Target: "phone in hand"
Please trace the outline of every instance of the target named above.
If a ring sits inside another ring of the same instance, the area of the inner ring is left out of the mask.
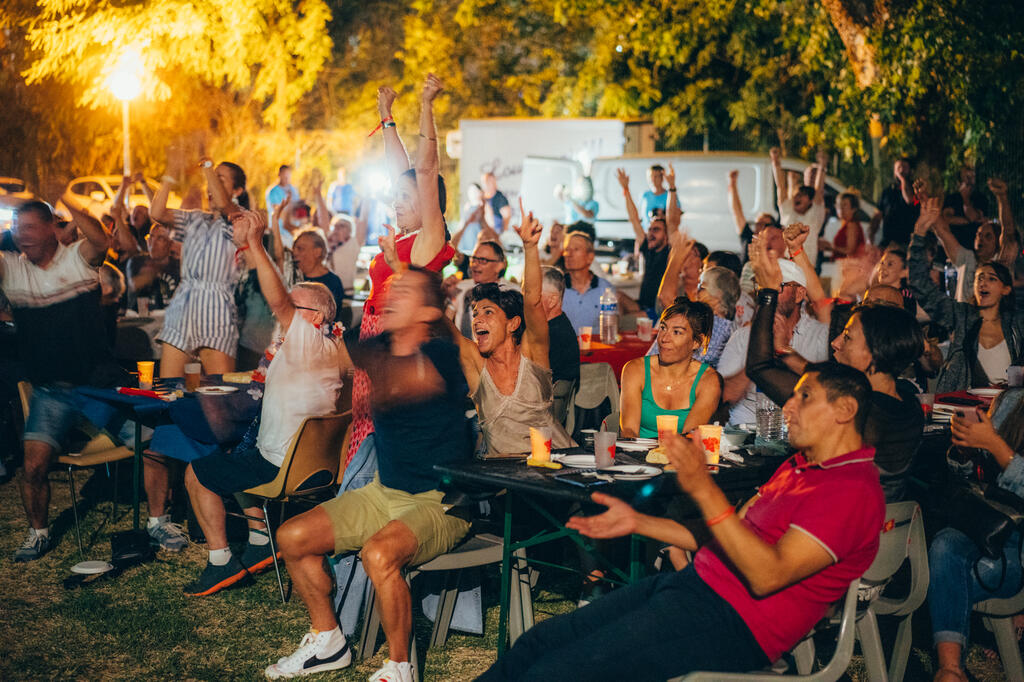
[[[971,424],[980,423],[981,420],[976,408],[966,410],[958,409],[957,414],[960,420],[967,424]]]

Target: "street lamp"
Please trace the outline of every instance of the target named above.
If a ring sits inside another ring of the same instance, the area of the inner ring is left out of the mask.
[[[123,174],[126,178],[131,175],[129,118],[130,101],[138,96],[141,91],[141,59],[139,53],[133,50],[128,50],[122,54],[108,80],[108,86],[115,97],[122,101],[123,147]]]

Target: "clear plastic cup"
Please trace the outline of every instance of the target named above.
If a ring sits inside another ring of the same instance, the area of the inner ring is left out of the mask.
[[[138,297],[136,300],[137,305],[137,309],[139,316],[144,318],[149,316],[149,304],[150,302],[148,297]]]
[[[932,415],[934,406],[935,397],[935,393],[922,393],[917,395],[917,397],[922,407],[926,420],[930,419]]]
[[[595,459],[597,468],[604,468],[612,466],[615,460],[615,445],[618,434],[614,432],[603,431],[596,434],[594,438],[594,445]]]
[[[593,328],[590,326],[585,326],[580,328],[580,334],[579,338],[581,350],[590,350],[593,337]]]
[[[189,392],[193,392],[199,387],[202,369],[201,363],[189,363],[184,366],[185,390]]]
[[[674,434],[678,433],[678,415],[657,415],[656,419],[659,444],[663,446],[665,435],[669,433]]]
[[[155,363],[151,361],[137,361],[137,367],[139,379],[139,388],[143,390],[152,390]]]
[[[707,463],[711,465],[718,465],[721,452],[721,443],[723,426],[717,425],[699,425],[699,431],[700,439],[703,447]]]
[[[651,319],[645,316],[641,317],[638,317],[636,321],[637,325],[637,335],[640,340],[649,341],[653,339],[653,323]]]

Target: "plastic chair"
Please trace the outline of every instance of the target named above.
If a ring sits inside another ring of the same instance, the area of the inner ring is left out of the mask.
[[[449,552],[408,570],[404,575],[408,585],[420,573],[446,571],[444,586],[438,601],[429,647],[443,647],[446,642],[459,589],[459,581],[463,569],[502,562],[503,538],[487,533],[470,534]],[[531,587],[525,556],[525,548],[514,552],[511,565],[510,639],[513,643],[527,629],[533,626],[533,611]],[[371,657],[375,652],[381,624],[373,584],[369,582],[363,612],[364,622],[357,650],[357,657],[361,659]],[[413,664],[413,680],[418,681],[420,663],[417,652],[415,630],[410,635],[409,661]]]
[[[599,408],[605,400],[609,401],[611,411],[616,411],[619,406],[619,389],[616,376],[610,364],[606,363],[581,363],[579,385],[568,406],[566,421],[566,430],[572,435],[585,426],[576,423],[577,419],[576,409],[591,410]],[[599,419],[594,426],[601,424]],[[608,415],[600,415],[602,419]]]
[[[1024,589],[1012,597],[1005,599],[990,599],[973,605],[973,611],[980,614],[986,628],[992,632],[996,640],[998,652],[1002,663],[1006,679],[1016,681],[1024,680],[1024,668],[1012,616],[1024,610]]]
[[[113,481],[111,518],[115,517],[117,512],[117,462],[133,457],[132,450],[115,442],[108,433],[83,426],[78,429],[91,438],[78,452],[69,452],[58,456],[58,462],[66,467],[75,525],[76,538],[80,555],[84,559],[84,546],[82,540],[74,475],[74,469],[88,468],[115,463],[115,469]],[[17,386],[24,419],[27,423],[33,388],[29,382],[21,381]]]
[[[881,535],[878,555],[861,580],[861,586],[883,588],[907,559],[910,563],[911,580],[909,592],[904,598],[896,599],[882,595],[874,599],[859,619],[856,630],[864,655],[868,678],[874,682],[888,680],[898,682],[903,679],[912,643],[912,614],[924,603],[929,583],[929,570],[925,534],[920,507],[914,502],[908,501],[886,505],[886,521]],[[900,617],[891,660],[887,670],[876,615],[890,615]]]
[[[270,526],[268,506],[271,501],[286,502],[298,498],[304,498],[332,488],[335,484],[342,459],[342,444],[351,419],[351,412],[323,416],[307,417],[299,427],[275,479],[265,484],[246,490],[245,493],[262,499],[263,518],[254,520],[263,521],[267,526],[275,570],[283,603],[287,602],[276,547]]]
[[[854,650],[859,580],[855,580],[851,584],[842,603],[836,649],[832,658],[822,669],[813,673],[809,672],[814,660],[814,647],[811,633],[794,648],[793,653],[800,675],[780,675],[769,672],[739,673],[710,672],[706,671],[694,672],[675,680],[685,682],[773,682],[780,679],[793,679],[808,682],[834,682],[844,674],[850,663]]]

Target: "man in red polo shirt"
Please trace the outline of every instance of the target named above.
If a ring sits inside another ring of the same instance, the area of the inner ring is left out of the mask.
[[[695,501],[714,539],[698,551],[692,564],[680,572],[654,576],[614,592],[573,613],[546,620],[525,633],[480,679],[539,680],[564,679],[611,680],[664,680],[696,670],[745,672],[765,667],[795,645],[875,559],[885,510],[872,448],[863,446],[861,437],[871,390],[865,375],[853,368],[833,363],[810,364],[783,410],[789,426],[790,443],[801,452],[788,459],[740,510],[734,511],[708,471],[700,444],[679,436],[666,446],[681,488]],[[685,527],[671,520],[640,514],[618,498],[596,493],[592,498],[609,509],[598,516],[572,518],[567,525],[592,538],[612,538],[637,533],[689,550],[697,550],[695,538]]]

